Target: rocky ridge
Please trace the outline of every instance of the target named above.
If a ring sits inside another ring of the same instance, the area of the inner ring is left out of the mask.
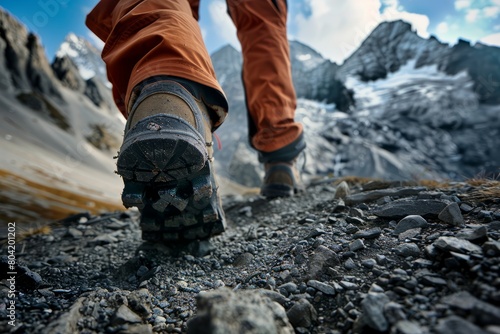
[[[1,330],[7,333],[197,333],[202,328],[205,333],[237,332],[252,333],[498,333],[500,326],[500,195],[498,182],[487,180],[428,187],[412,183],[326,179],[309,187],[307,192],[294,198],[266,201],[257,197],[246,199],[225,198],[229,230],[212,240],[177,246],[142,244],[136,211],[119,212],[98,216],[80,214],[54,224],[46,235],[35,234],[17,242],[18,268],[16,306],[16,328],[7,325],[8,286],[3,284],[0,291]],[[6,267],[6,259],[2,258],[0,265]]]

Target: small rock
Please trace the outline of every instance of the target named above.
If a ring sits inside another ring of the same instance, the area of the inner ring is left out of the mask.
[[[399,221],[396,227],[392,233],[398,235],[406,231],[417,228],[423,228],[428,226],[428,223],[422,216],[418,215],[409,215]]]
[[[351,259],[353,258],[348,258],[344,263],[344,268],[348,270],[352,270],[356,268],[357,267],[353,260]]]
[[[141,317],[128,308],[126,305],[121,305],[118,309],[114,315],[112,322],[115,325],[119,325],[127,323],[139,323],[142,321]]]
[[[496,326],[492,325],[490,326],[486,326],[486,328],[485,328],[488,334],[500,334],[500,326]]]
[[[471,253],[482,254],[482,248],[466,240],[453,237],[440,237],[432,244],[437,248],[448,251],[452,251],[466,254]]]
[[[350,193],[350,189],[346,181],[342,181],[336,188],[335,194],[334,195],[334,199],[345,199]]]
[[[312,287],[317,290],[322,292],[327,295],[332,295],[332,296],[336,294],[335,288],[328,284],[315,280],[309,280],[307,283],[308,286]]]
[[[366,222],[362,219],[357,217],[346,216],[345,219],[347,223],[357,225],[364,225],[365,223]]]
[[[283,296],[289,296],[287,295],[292,294],[296,293],[297,289],[297,284],[296,284],[292,282],[288,282],[278,287],[279,290],[281,294],[285,295]]]
[[[384,314],[384,308],[386,304],[390,302],[390,300],[385,294],[381,293],[368,293],[361,303],[362,307],[362,313],[361,317],[363,322],[373,329],[381,332],[385,332],[388,328],[389,324]]]
[[[414,257],[418,257],[420,254],[420,250],[418,246],[414,243],[403,243],[405,244],[401,244],[395,248],[395,250],[396,254],[403,257],[407,257],[409,256]]]
[[[293,329],[288,319],[284,309],[281,305],[262,295],[259,291],[253,290],[240,290],[235,292],[226,288],[199,293],[197,297],[197,316],[190,318],[187,323],[187,333],[206,333],[210,334],[221,333],[244,333],[248,334],[255,333],[293,334]]]
[[[474,208],[471,206],[465,203],[462,203],[460,206],[460,210],[463,212],[467,213],[471,212]]]
[[[362,260],[361,265],[365,267],[365,268],[372,269],[377,263],[375,259],[364,259],[366,260]]]
[[[457,234],[457,237],[467,240],[475,244],[481,244],[487,241],[488,239],[487,233],[488,231],[486,227],[485,226],[481,226],[472,230],[468,230],[462,231]]]
[[[318,228],[314,228],[312,229],[311,229],[305,239],[315,238],[316,237],[322,235],[326,233],[324,230]]]
[[[347,290],[355,290],[359,289],[359,286],[356,284],[351,282],[345,281],[340,281],[339,283],[341,287]]]
[[[89,242],[92,245],[100,245],[98,246],[106,245],[112,243],[114,243],[118,241],[118,239],[110,234],[106,234],[102,235],[99,235]]]
[[[500,325],[500,308],[486,302],[480,300],[474,304],[472,311],[473,316],[477,320],[474,322],[482,326],[493,325]]]
[[[360,239],[358,239],[349,244],[349,250],[354,252],[365,248],[365,246],[362,240]]]
[[[433,276],[423,276],[420,281],[422,283],[425,285],[436,286],[446,286],[447,284],[446,280],[443,279],[439,277]]]
[[[317,313],[313,306],[305,299],[301,299],[293,305],[287,313],[288,318],[290,322],[295,328],[299,327],[303,327],[307,328],[311,326],[313,322],[317,320]]]
[[[426,333],[419,325],[411,321],[403,320],[402,321],[398,321],[391,329],[391,334],[422,334]]]
[[[320,245],[315,249],[314,254],[310,257],[308,265],[309,273],[310,277],[313,278],[317,277],[323,270],[329,267],[333,267],[339,263],[338,259],[337,254],[328,248],[322,245]]]
[[[489,229],[487,230],[494,231],[500,231],[500,221],[493,221],[489,223],[487,228]]]
[[[500,255],[500,242],[498,241],[488,241],[484,243],[482,247],[483,250],[486,255],[491,257]]]
[[[448,205],[438,214],[438,219],[453,226],[462,226],[466,223],[465,222],[459,207],[457,203],[452,203]]]
[[[273,301],[283,306],[289,301],[286,297],[279,293],[275,291],[263,289],[258,289],[260,290],[257,290],[261,295],[267,297]]]
[[[250,206],[244,206],[237,212],[241,215],[245,215],[247,217],[251,218],[252,216],[252,207]]]
[[[390,324],[393,325],[399,321],[405,320],[407,319],[406,315],[404,311],[404,307],[400,304],[391,301],[387,303],[384,307],[384,313],[385,317]]]
[[[421,234],[421,228],[415,228],[406,231],[400,234],[399,235],[398,237],[400,241],[404,241],[405,240],[414,238]]]
[[[470,333],[479,334],[487,334],[481,328],[466,320],[460,317],[456,316],[451,316],[446,318],[439,321],[435,329],[436,334],[472,334]]]
[[[82,237],[83,233],[83,232],[73,227],[69,227],[67,233],[67,235],[75,239],[80,239]]]
[[[369,229],[363,230],[356,232],[353,236],[354,238],[373,239],[377,238],[381,235],[382,231],[380,228],[381,227],[375,227]]]

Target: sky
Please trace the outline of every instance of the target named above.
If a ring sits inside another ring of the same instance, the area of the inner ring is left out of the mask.
[[[433,35],[443,42],[454,45],[460,37],[474,43],[479,41],[486,44],[500,46],[500,0],[288,0],[288,31],[289,39],[299,41],[310,46],[325,57],[340,64],[352,53],[379,23],[401,19],[411,23],[414,30],[421,36],[426,38]],[[0,6],[7,10],[25,24],[29,30],[37,34],[41,39],[50,61],[52,60],[57,50],[69,32],[87,38],[99,47],[104,44],[85,27],[84,21],[87,13],[97,4],[98,0],[0,0]],[[240,49],[234,26],[226,13],[226,0],[201,0],[200,17],[200,25],[209,54],[229,43]]]

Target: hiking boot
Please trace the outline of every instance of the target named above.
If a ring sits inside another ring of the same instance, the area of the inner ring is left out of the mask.
[[[152,241],[187,241],[206,238],[223,232],[225,228],[225,217],[217,191],[213,163],[212,125],[205,103],[193,96],[181,83],[171,80],[163,80],[145,86],[133,103],[126,126],[124,140],[119,153],[117,163],[117,173],[122,176],[125,185],[122,195],[122,200],[125,207],[137,207],[141,213],[142,239]]]
[[[264,164],[265,172],[264,182],[261,188],[261,195],[269,199],[280,197],[288,197],[306,190],[302,183],[299,172],[296,166],[296,159],[289,162],[280,162],[266,163]]]

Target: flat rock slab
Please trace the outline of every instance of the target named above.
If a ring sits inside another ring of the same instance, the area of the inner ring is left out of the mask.
[[[482,248],[479,246],[474,244],[467,240],[461,239],[454,237],[440,237],[432,244],[439,249],[448,251],[452,251],[465,254],[473,253],[480,254],[482,253]]]
[[[352,205],[369,202],[375,201],[386,196],[395,197],[405,197],[417,195],[421,192],[427,189],[424,187],[414,187],[410,188],[404,188],[388,189],[368,191],[352,195],[345,197],[345,203],[348,205]]]
[[[387,204],[373,212],[374,215],[382,218],[397,219],[405,217],[409,215],[419,215],[425,218],[435,218],[444,210],[449,203],[445,201],[437,200],[410,200],[404,199],[402,200],[397,200]]]

